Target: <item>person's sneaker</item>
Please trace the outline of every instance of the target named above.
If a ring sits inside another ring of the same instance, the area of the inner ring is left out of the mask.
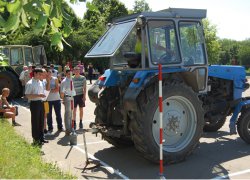
[[[79,126],[80,129],[83,129],[83,125],[82,121],[80,121]]]
[[[14,121],[12,122],[12,126],[20,126],[20,124],[19,124]]]
[[[64,128],[58,128],[58,131],[61,132],[65,131]]]
[[[52,135],[53,129],[52,130],[48,130],[47,135]]]
[[[43,143],[48,143],[50,142],[44,139],[40,141]]]

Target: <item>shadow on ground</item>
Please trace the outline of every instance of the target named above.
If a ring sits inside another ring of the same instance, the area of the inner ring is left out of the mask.
[[[164,165],[164,173],[166,178],[171,179],[207,179],[214,178],[220,176],[226,175],[229,173],[227,171],[221,164],[226,162],[250,155],[250,151],[249,146],[239,138],[233,140],[228,138],[228,132],[218,131],[219,132],[203,134],[205,138],[210,138],[215,141],[209,143],[205,142],[202,142],[192,155],[188,157],[185,161],[177,164],[169,165]],[[133,147],[120,149],[113,147],[101,150],[94,154],[96,158],[100,159],[108,164],[112,167],[116,167],[120,171],[127,176],[132,179],[152,179],[159,178],[158,174],[159,172],[159,165],[150,162],[141,157],[141,156]],[[83,174],[83,177],[88,178],[87,174]]]

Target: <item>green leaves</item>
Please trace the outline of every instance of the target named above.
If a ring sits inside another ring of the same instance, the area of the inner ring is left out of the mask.
[[[27,17],[25,12],[26,11],[22,10],[21,15],[21,19],[24,26],[29,27],[29,25],[27,21]]]
[[[87,7],[89,11],[98,11],[97,7],[92,3],[88,2],[87,1],[86,7]]]
[[[61,52],[63,49],[62,38],[62,34],[58,32],[57,32],[53,34],[51,38],[51,46],[57,46]]]
[[[76,18],[68,14],[68,12],[72,11],[64,0],[13,0],[10,2],[6,2],[6,0],[0,0],[0,13],[2,13],[6,16],[0,15],[0,32],[4,32],[7,34],[12,33],[18,28],[22,25],[26,27],[31,27],[34,33],[39,34],[43,36],[46,32],[51,38],[51,46],[57,46],[59,50],[63,50],[63,46],[62,42],[65,41],[62,37],[68,37],[72,31],[71,25],[74,18]],[[71,0],[70,2],[74,3],[78,2],[78,0]],[[80,2],[85,2],[84,0]]]
[[[7,5],[7,9],[9,13],[11,13],[15,14],[19,11],[21,7],[21,3],[20,0],[15,0],[13,3],[13,1],[8,3]]]
[[[45,12],[46,16],[50,16],[50,14],[51,6],[48,4],[44,3],[43,5],[42,3],[43,10],[44,8],[44,14]]]
[[[16,30],[20,21],[19,18],[18,14],[11,14],[8,19],[6,23],[4,24],[4,28],[3,28],[5,32],[11,31],[12,30]]]

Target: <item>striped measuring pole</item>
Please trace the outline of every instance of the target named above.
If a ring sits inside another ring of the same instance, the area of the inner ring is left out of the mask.
[[[72,97],[73,91],[73,82],[72,75],[72,71],[70,71],[70,84],[71,98],[72,98],[71,101],[71,117],[72,117],[71,121],[72,125],[71,123],[72,132],[74,132],[74,128],[73,113],[74,108],[73,95]]]
[[[165,179],[163,173],[163,111],[162,94],[162,66],[160,63],[158,66],[159,74],[158,76],[159,80],[159,125],[160,123],[159,130],[159,134],[160,132],[159,136],[160,138],[159,137],[160,144],[159,142],[160,150],[160,171],[159,176],[160,174],[160,179]]]

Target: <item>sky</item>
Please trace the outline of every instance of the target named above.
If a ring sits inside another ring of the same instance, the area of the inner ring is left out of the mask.
[[[216,25],[217,29],[217,36],[220,38],[225,38],[232,39],[240,41],[250,38],[250,0],[146,0],[152,10],[155,11],[170,8],[168,7],[175,8],[182,8],[203,9],[207,9],[207,17],[212,25]],[[78,3],[74,5],[71,5],[78,17],[83,17],[83,15],[86,10],[86,3]],[[133,9],[134,3],[135,0],[120,0],[120,2],[124,3],[128,9]]]

